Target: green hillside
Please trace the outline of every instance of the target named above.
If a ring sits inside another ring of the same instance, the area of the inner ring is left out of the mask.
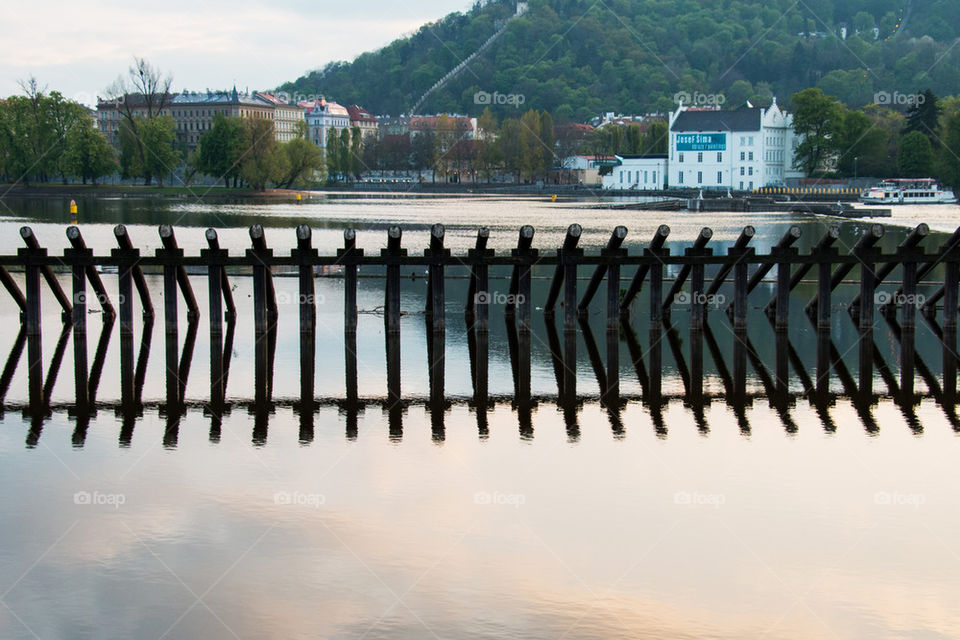
[[[708,101],[710,94],[722,93],[728,105],[750,98],[760,101],[775,94],[784,102],[796,90],[816,85],[851,106],[873,103],[877,92],[885,92],[893,104],[924,87],[942,95],[960,93],[960,47],[953,46],[960,33],[960,11],[948,0],[802,0],[531,0],[527,14],[510,20],[504,34],[455,78],[431,95],[420,111],[479,114],[484,107],[474,101],[476,91],[523,95],[522,109],[548,110],[560,121],[583,121],[603,111],[631,113],[672,108],[675,94],[682,91]],[[335,62],[279,88],[292,93],[322,93],[342,103],[359,103],[375,113],[395,115],[407,111],[427,89],[469,55],[515,13],[515,1],[496,0],[462,13],[453,13],[377,51],[363,54],[351,62]],[[510,105],[493,106],[500,116],[514,115],[518,109]],[[837,36],[843,24],[849,29],[846,41]]]

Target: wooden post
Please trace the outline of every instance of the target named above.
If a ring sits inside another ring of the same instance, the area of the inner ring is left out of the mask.
[[[897,253],[904,257],[913,253],[913,251],[919,244],[924,239],[929,235],[929,226],[925,223],[919,224],[897,248]],[[874,289],[884,281],[896,268],[900,263],[896,261],[890,261],[883,264],[876,272],[873,285]],[[860,308],[864,304],[873,306],[875,304],[873,300],[866,300],[861,293],[852,301],[849,308],[851,315],[855,320],[859,320]]]
[[[355,260],[363,255],[363,250],[356,248],[356,231],[352,229],[345,229],[343,233],[344,247],[337,252],[338,260],[344,267],[344,329],[347,334],[356,334],[358,319],[357,294],[357,287],[358,267]]]
[[[100,305],[104,316],[115,317],[115,311],[110,301],[99,274],[92,263],[88,263],[84,267],[86,278],[90,283]],[[79,257],[83,257],[87,259],[92,259],[92,251],[88,250],[84,242],[79,228],[75,226],[71,226],[67,228],[66,235],[76,253],[71,254]]]
[[[391,333],[398,333],[400,329],[400,266],[398,258],[406,254],[405,250],[401,249],[402,229],[395,225],[388,228],[388,241],[387,248],[381,251],[381,255],[385,258],[386,266],[385,313],[385,323],[387,331]]]
[[[118,295],[120,326],[120,359],[121,401],[126,413],[134,404],[134,364],[133,341],[133,287],[134,273],[138,271],[139,250],[133,248],[123,226],[119,225],[113,230],[120,248],[112,251],[112,255],[119,260],[118,269]],[[143,318],[153,318],[153,308],[147,293],[146,304],[150,304],[148,316],[148,308],[143,306]],[[141,292],[141,304],[144,299]]]
[[[827,257],[823,256],[824,260],[818,264],[818,287],[817,304],[814,306],[817,313],[817,330],[829,332],[830,328],[831,296],[831,292],[832,288],[830,278],[833,263],[826,261]]]
[[[629,307],[632,302],[641,289],[647,274],[650,269],[650,263],[641,263],[638,268],[620,304],[622,314],[629,314]],[[650,243],[649,247],[644,250],[644,255],[651,256],[656,256],[663,246],[670,232],[670,227],[666,225],[660,225],[656,231],[653,238]],[[656,306],[660,305],[659,298]],[[662,277],[662,264],[660,265]]]
[[[112,252],[114,256],[124,259],[126,268],[130,273],[124,274],[120,268],[120,276],[132,276],[133,282],[137,289],[141,303],[143,318],[154,317],[154,309],[144,275],[139,264],[139,250],[134,248],[127,233],[125,226],[121,224],[114,227],[114,233],[119,249]],[[132,298],[128,295],[129,301],[132,305]],[[121,316],[123,303],[121,300]],[[132,320],[132,307],[130,319]],[[121,318],[121,330],[123,324]]]
[[[577,303],[577,259],[582,254],[582,250],[575,248],[582,233],[582,228],[577,223],[568,227],[567,236],[561,256],[564,272],[564,331],[575,331],[577,315],[576,307]]]
[[[800,264],[790,279],[786,294],[778,288],[777,296],[772,299],[765,307],[765,311],[768,317],[773,316],[773,312],[778,304],[778,299],[782,296],[789,297],[789,292],[796,288],[813,267],[816,263],[811,262]],[[837,253],[828,251],[840,236],[840,230],[838,226],[832,225],[827,230],[818,243],[811,251],[811,255],[823,254],[820,259],[826,259],[826,256],[834,257]],[[784,254],[784,256],[793,255],[793,252]]]
[[[201,251],[201,256],[208,260],[208,285],[210,352],[210,404],[214,409],[214,413],[219,414],[225,399],[225,391],[223,369],[223,322],[224,318],[223,305],[223,277],[223,260],[227,257],[227,252],[220,249],[216,229],[208,228],[205,233],[209,248]]]
[[[8,292],[21,310],[21,322],[25,322],[26,306],[26,299],[16,282],[5,268],[0,264],[0,282]]]
[[[691,313],[690,324],[691,331],[702,331],[705,318],[705,295],[704,291],[705,279],[705,265],[700,262],[693,264],[691,269],[690,304]],[[712,251],[708,249],[703,250],[707,252]]]
[[[782,251],[791,247],[802,235],[802,228],[796,225],[792,225],[776,245],[771,248],[771,255],[782,256],[796,254],[796,249],[792,254]],[[748,295],[762,282],[764,278],[774,266],[773,262],[772,263],[761,264],[750,278],[747,289]],[[782,263],[776,262],[778,267]]]
[[[86,331],[87,302],[86,297],[86,271],[83,264],[74,264],[72,269],[74,361],[75,405],[79,414],[85,414],[88,409],[88,395],[89,389]],[[66,255],[79,259],[83,255],[93,253],[83,248],[64,251]]]
[[[254,324],[255,334],[255,404],[261,408],[270,401],[268,390],[269,386],[269,356],[268,331],[269,318],[268,313],[268,275],[269,267],[266,261],[272,257],[272,250],[267,248],[262,227],[258,225],[252,225],[249,232],[254,247],[246,252],[248,256],[255,258],[253,269]]]
[[[445,300],[444,261],[449,255],[449,250],[443,249],[445,230],[443,224],[435,224],[431,226],[430,237],[430,247],[424,254],[431,259],[428,275],[429,283],[427,316],[433,332],[442,332],[445,328]]]
[[[177,267],[171,262],[163,266],[164,309],[165,313],[164,321],[165,333],[166,377],[166,398],[168,415],[178,414],[179,386],[179,350],[178,327]],[[167,257],[172,260],[172,256]]]
[[[72,305],[69,299],[64,292],[55,274],[50,266],[45,264],[39,264],[38,267],[48,285],[61,307],[62,311],[61,317],[63,322],[70,322],[72,319]],[[28,250],[32,251],[35,258],[47,257],[46,249],[41,248],[31,228],[24,225],[20,230],[21,236],[27,246]]]
[[[489,312],[490,304],[489,281],[489,268],[486,262],[486,257],[493,255],[493,251],[488,251],[486,247],[489,236],[489,230],[486,226],[478,230],[475,248],[468,251],[468,259],[473,260],[466,304],[466,313],[468,321],[468,325],[473,324],[477,332],[489,332]]]
[[[525,265],[518,264],[513,266],[509,289],[509,295],[507,299],[504,312],[506,317],[511,318],[515,316],[517,303],[520,294],[520,280],[521,272]],[[534,227],[527,225],[520,227],[517,248],[511,252],[514,257],[520,258],[529,256],[535,232]]]
[[[578,306],[578,311],[580,315],[587,315],[590,303],[598,290],[608,269],[610,262],[603,262],[597,265]],[[628,232],[626,226],[617,226],[613,231],[604,250],[601,252],[601,256],[612,257],[611,253],[619,249],[623,242]]]
[[[555,269],[544,308],[545,315],[549,317],[553,317],[555,306],[560,294],[561,287],[564,283],[565,275],[565,257],[569,256],[569,252],[575,249],[582,233],[582,227],[577,224],[573,224],[568,227],[562,248],[557,251],[558,259],[558,263]],[[575,295],[575,278],[572,291]],[[576,274],[575,265],[574,266],[574,278]]]
[[[755,235],[755,228],[749,224],[742,231],[734,245],[728,249],[728,255],[732,257],[737,257],[741,259],[747,255],[745,251],[749,243]],[[708,298],[716,294],[724,283],[726,278],[736,265],[740,265],[740,261],[732,261],[722,264],[706,292]]]
[[[671,306],[676,296],[681,290],[692,269],[692,264],[688,264],[683,265],[677,277],[662,303],[662,313],[665,315],[669,314]],[[704,249],[709,241],[712,237],[712,229],[704,227],[700,232],[697,239],[691,247],[685,250],[685,255],[693,257],[705,255]],[[702,283],[700,291],[702,292]]]
[[[873,223],[863,234],[851,251],[851,255],[859,257],[876,244],[883,236],[885,232],[883,225]],[[852,263],[842,263],[837,266],[827,284],[831,291],[837,287],[856,265]],[[819,296],[810,300],[806,308],[807,313],[812,316],[820,304]],[[820,255],[825,258],[830,254],[824,250]],[[871,270],[871,278],[876,276]],[[872,278],[870,282],[871,288],[874,282]],[[821,268],[824,262],[820,262]]]

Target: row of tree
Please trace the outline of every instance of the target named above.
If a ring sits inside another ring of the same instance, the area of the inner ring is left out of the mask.
[[[12,96],[0,102],[0,176],[9,181],[19,181],[26,184],[56,180],[66,181],[71,178],[96,181],[102,176],[112,174],[116,169],[116,156],[112,148],[98,131],[90,114],[84,106],[68,100],[55,90],[48,93],[32,79],[22,84],[23,95]]]
[[[850,177],[863,176],[937,177],[945,184],[960,188],[960,97],[940,99],[930,89],[914,94],[911,105],[905,113],[874,105],[860,109],[850,109],[835,97],[825,94],[820,88],[810,88],[794,94],[792,101],[794,129],[800,140],[796,150],[796,166],[812,176]]]

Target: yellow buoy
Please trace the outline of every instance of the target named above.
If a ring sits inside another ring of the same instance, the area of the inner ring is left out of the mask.
[[[554,194],[551,199],[553,203],[554,202],[557,200],[557,196],[558,195]]]
[[[75,200],[71,200],[69,206],[69,211],[71,215],[75,217],[77,215],[78,209]]]
[[[301,195],[302,194],[298,193],[296,195],[296,200],[298,204],[301,203]]]

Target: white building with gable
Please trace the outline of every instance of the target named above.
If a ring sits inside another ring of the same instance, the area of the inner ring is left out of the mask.
[[[734,110],[704,109],[690,108],[681,104],[670,117],[669,150],[669,186],[678,188],[725,189],[748,191],[769,186],[783,186],[788,178],[803,178],[803,173],[794,169],[795,136],[792,127],[792,115],[779,109],[775,99],[769,108],[753,107],[749,102]]]

